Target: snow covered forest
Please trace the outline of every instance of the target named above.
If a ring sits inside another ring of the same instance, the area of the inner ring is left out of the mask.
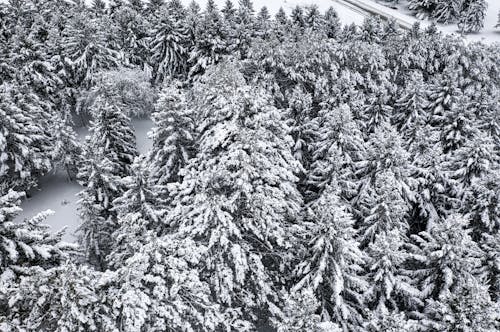
[[[0,332],[276,331],[281,332],[491,332],[500,331],[500,44],[471,42],[439,32],[435,25],[400,30],[396,22],[369,17],[360,25],[343,25],[333,7],[323,12],[315,4],[274,13],[247,0],[185,4],[180,0],[93,0],[12,0],[0,4]],[[44,176],[60,173],[80,191],[75,199],[79,217],[64,224],[78,224],[77,242],[63,241],[64,230],[52,229],[47,223],[51,210],[21,219],[21,206],[36,190]],[[151,149],[139,150],[133,120],[152,119]]]

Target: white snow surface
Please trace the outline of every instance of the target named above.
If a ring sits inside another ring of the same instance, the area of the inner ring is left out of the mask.
[[[57,231],[66,227],[66,231],[62,239],[67,242],[75,242],[76,238],[75,233],[79,226],[80,222],[77,209],[77,193],[81,191],[82,187],[76,182],[70,182],[64,171],[57,171],[46,175],[40,179],[38,188],[33,189],[29,193],[30,197],[23,202],[21,206],[23,210],[16,218],[17,221],[31,218],[40,212],[50,209],[56,213],[47,217],[46,223],[51,226],[52,231]],[[135,127],[138,151],[142,154],[146,153],[152,147],[152,142],[147,136],[147,132],[152,128],[152,122],[150,118],[133,119],[133,126]],[[76,129],[79,139],[83,141],[88,132],[86,127]]]

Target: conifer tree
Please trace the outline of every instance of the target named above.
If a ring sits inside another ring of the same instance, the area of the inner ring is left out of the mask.
[[[123,177],[128,175],[130,170],[130,166],[138,154],[136,144],[134,131],[132,127],[130,118],[118,107],[114,105],[104,97],[98,97],[93,106],[92,112],[94,117],[89,130],[91,134],[86,141],[86,145],[90,148],[91,152],[102,149],[101,153],[112,163],[112,174],[116,176]]]
[[[226,0],[226,1],[222,10],[221,11],[224,16],[224,19],[229,22],[234,21],[236,16],[237,11],[232,1],[230,0]]]
[[[45,271],[40,269],[35,273],[22,279],[19,283],[7,290],[6,295],[10,297],[9,307],[5,314],[7,319],[5,331],[16,331],[22,328],[33,331],[77,331],[104,330],[111,331],[117,328],[112,316],[113,310],[110,302],[106,301],[104,282],[105,276],[84,265],[77,265],[73,263],[68,263]],[[0,317],[0,327],[4,328]]]
[[[81,223],[78,230],[79,242],[84,249],[87,261],[102,270],[106,267],[105,261],[112,248],[112,234],[117,227],[115,218],[111,211],[112,205],[112,201],[120,194],[120,190],[117,186],[118,179],[116,175],[113,175],[113,165],[103,152],[102,148],[97,151],[89,151],[90,147],[84,152],[84,159],[86,161],[78,174],[79,181],[85,188],[77,195],[79,196],[78,207]]]
[[[68,180],[73,180],[78,170],[81,160],[81,155],[82,151],[81,144],[78,142],[76,134],[74,130],[68,122],[66,115],[66,118],[58,114],[54,119],[54,134],[53,132],[54,145],[52,153],[52,161],[57,165],[64,168],[68,176]]]
[[[49,231],[49,226],[44,223],[45,219],[54,212],[49,210],[38,214],[29,219],[19,222],[13,220],[22,210],[19,206],[25,195],[24,193],[10,190],[0,197],[0,284],[6,287],[5,283],[13,282],[17,275],[29,274],[31,268],[38,267],[43,270],[57,265],[69,257],[72,252],[74,253],[75,246],[61,242],[63,230],[55,232]]]
[[[342,205],[334,187],[327,187],[321,196],[307,207],[304,218],[304,231],[307,235],[304,251],[300,257],[294,272],[299,281],[292,287],[292,293],[300,294],[301,291],[312,290],[318,302],[318,311],[322,321],[330,321],[338,323],[344,330],[355,330],[361,328],[364,320],[363,313],[364,298],[363,293],[368,289],[368,285],[362,276],[363,266],[366,258],[355,239],[354,221],[351,214],[346,211],[346,207]]]
[[[179,172],[188,162],[191,157],[193,157],[195,139],[194,114],[190,107],[188,106],[185,94],[179,87],[175,87],[176,82],[165,86],[161,92],[156,107],[156,112],[151,116],[155,125],[149,135],[153,142],[153,146],[148,156],[148,164],[151,181],[157,185],[163,186],[181,180]]]
[[[51,115],[37,97],[23,86],[2,84],[0,88],[0,192],[5,192],[9,189],[23,189],[35,186],[37,177],[44,174],[51,169],[50,151],[52,147],[52,139],[49,134],[48,121]]]
[[[308,194],[314,198],[315,194],[320,194],[326,186],[335,179],[338,184],[341,191],[340,195],[343,199],[348,200],[354,195],[357,163],[366,158],[366,145],[363,140],[363,136],[348,106],[344,104],[336,108],[326,103],[325,104],[314,121],[315,127],[315,133],[313,141],[311,145],[312,164],[308,175]]]
[[[211,301],[210,287],[201,279],[199,271],[195,268],[204,258],[207,248],[200,245],[189,239],[179,240],[168,236],[158,237],[145,234],[145,243],[111,276],[107,296],[113,307],[111,314],[117,325],[123,331],[195,331],[217,331],[228,328],[228,323],[219,307]]]
[[[411,257],[414,261],[414,269],[409,275],[411,279],[416,281],[423,298],[436,300],[445,302],[451,294],[460,292],[462,287],[479,275],[479,270],[481,266],[481,259],[484,254],[478,245],[471,239],[471,229],[467,228],[469,221],[462,215],[451,215],[446,219],[434,224],[429,231],[422,232],[417,235],[412,235],[413,242],[410,248]]]
[[[372,309],[375,315],[383,316],[393,313],[399,312],[399,310],[404,309],[403,304],[406,302],[409,308],[414,308],[422,304],[419,298],[420,294],[419,290],[413,287],[407,273],[404,273],[404,265],[409,255],[406,251],[403,246],[405,239],[398,230],[379,233],[376,237],[375,241],[368,246],[367,251],[369,258],[368,264],[369,268],[367,281],[370,286],[366,294],[367,298],[365,303]]]
[[[325,12],[324,19],[325,20],[324,25],[325,32],[327,37],[330,38],[338,38],[339,34],[340,34],[342,25],[341,24],[340,19],[338,16],[338,14],[333,7],[329,7],[329,9]]]
[[[484,23],[488,5],[485,0],[471,0],[462,10],[458,22],[458,26],[462,33],[474,32],[478,32],[484,27]]]
[[[212,106],[205,109],[202,116],[206,124],[201,126],[200,151],[189,164],[174,202],[176,206],[168,218],[178,237],[193,238],[196,242],[207,246],[207,255],[202,258],[199,269],[205,271],[203,279],[209,283],[216,302],[222,304],[234,318],[233,324],[256,323],[258,312],[266,312],[265,317],[276,316],[279,311],[276,305],[278,297],[274,283],[274,276],[284,262],[282,257],[273,254],[290,246],[288,229],[292,220],[296,220],[302,200],[295,186],[297,179],[294,174],[299,167],[291,154],[291,143],[287,128],[278,110],[271,106],[271,99],[259,89],[242,86],[236,89],[235,93],[225,94],[223,90],[219,90],[218,98]],[[198,86],[199,91],[218,89],[220,85],[227,88],[227,84],[220,84],[226,80],[237,82],[243,79],[233,64],[225,63],[209,71],[207,81],[215,80],[220,83]]]
[[[155,30],[153,39],[150,46],[152,54],[151,60],[151,64],[153,68],[153,80],[155,84],[161,84],[169,77],[174,77],[181,76],[186,73],[187,69],[188,54],[187,45],[187,32],[181,21],[176,19],[167,12],[163,10],[160,22]]]
[[[75,12],[74,17],[69,21],[69,25],[63,32],[63,39],[64,51],[68,58],[67,60],[71,67],[71,76],[72,84],[87,88],[91,86],[93,82],[94,76],[99,70],[116,68],[118,66],[120,57],[118,53],[112,46],[110,42],[109,29],[104,28],[105,24],[109,24],[106,17],[101,18],[89,19],[85,17],[85,13]]]
[[[220,14],[213,0],[208,0],[206,8],[196,30],[195,40],[195,44],[191,52],[189,60],[190,68],[189,74],[192,76],[202,73],[211,65],[218,63],[223,55],[227,52],[227,38]]]

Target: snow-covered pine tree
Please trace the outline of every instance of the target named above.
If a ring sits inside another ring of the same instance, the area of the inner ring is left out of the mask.
[[[199,154],[189,163],[174,202],[176,206],[168,218],[172,229],[179,238],[190,238],[208,247],[208,251],[200,261],[199,270],[203,271],[203,279],[209,283],[215,301],[223,305],[233,317],[233,326],[243,323],[252,325],[257,322],[259,316],[269,318],[276,316],[279,312],[277,305],[279,284],[276,273],[282,268],[287,256],[283,250],[290,247],[290,222],[298,218],[302,198],[296,187],[297,179],[294,173],[300,168],[291,153],[291,139],[281,113],[273,107],[271,98],[259,88],[241,85],[229,93],[224,92],[233,83],[245,81],[234,64],[224,63],[211,69],[195,91],[215,92],[223,86],[211,107],[203,108]]]
[[[100,149],[99,153],[102,153],[112,164],[112,174],[119,177],[124,177],[129,175],[130,171],[130,166],[138,154],[136,144],[135,134],[130,119],[125,112],[113,104],[104,97],[99,96],[93,105],[92,111],[93,119],[89,128],[90,134],[85,143],[90,150],[90,153],[96,152]]]
[[[153,146],[147,157],[151,181],[156,184],[162,186],[181,180],[179,172],[187,164],[189,160],[194,154],[195,133],[194,122],[194,113],[190,106],[188,106],[184,91],[173,82],[162,89],[156,107],[156,111],[152,116],[154,126],[149,135],[153,142]]]
[[[192,76],[203,73],[209,66],[218,63],[224,54],[227,53],[227,36],[223,21],[215,3],[214,0],[208,0],[206,8],[201,19],[198,23],[198,27],[195,31],[195,44],[191,52],[189,60],[190,70],[189,74]]]
[[[125,260],[133,255],[143,242],[146,232],[151,231],[156,234],[164,231],[166,226],[162,223],[163,217],[166,213],[165,208],[166,204],[165,200],[160,197],[164,189],[150,181],[148,170],[143,159],[138,156],[132,166],[131,175],[120,180],[121,185],[124,189],[124,193],[112,202],[113,207],[111,211],[117,214],[117,228],[112,235],[113,243],[113,247],[112,251],[107,259],[108,265],[115,268],[123,266]]]
[[[374,133],[370,135],[366,149],[367,153],[365,160],[360,161],[357,166],[358,186],[358,192],[356,196],[351,202],[355,216],[364,224],[363,229],[369,232],[361,236],[366,240],[372,241],[377,229],[391,229],[395,227],[402,230],[407,226],[405,214],[414,198],[414,193],[412,189],[413,180],[410,176],[412,168],[409,160],[410,154],[404,149],[401,137],[392,125],[383,123]],[[398,204],[391,203],[392,200],[396,200]]]
[[[464,331],[479,331],[484,332],[497,331],[500,327],[500,320],[498,313],[500,308],[498,303],[493,302],[488,292],[488,288],[475,278],[458,281],[461,285],[457,290],[449,294],[444,298],[440,300],[428,300],[424,312],[425,317],[419,321],[420,329],[441,331],[445,332]]]
[[[317,308],[321,321],[336,322],[345,330],[357,330],[363,326],[364,318],[364,292],[368,289],[368,285],[362,276],[366,257],[361,251],[355,238],[356,234],[353,217],[342,204],[334,187],[327,186],[323,194],[306,208],[304,219],[301,232],[306,234],[303,252],[299,255],[294,272],[298,282],[292,287],[291,294],[299,294],[303,292],[312,291],[318,304]]]
[[[314,120],[315,124],[315,133],[311,148],[312,162],[307,180],[308,198],[314,199],[317,195],[321,194],[325,187],[334,180],[338,183],[340,190],[340,196],[345,200],[350,200],[353,196],[356,190],[355,181],[356,164],[366,158],[366,144],[364,143],[363,136],[348,106],[344,104],[337,107],[330,106],[329,103],[325,103]]]
[[[408,308],[415,309],[419,307],[423,302],[419,299],[420,292],[412,285],[407,273],[404,273],[404,265],[409,255],[403,246],[407,239],[403,236],[399,230],[394,229],[390,231],[377,234],[374,242],[370,243],[366,251],[369,256],[367,282],[370,285],[366,293],[366,299],[365,303],[375,316],[382,317]]]
[[[160,85],[168,78],[181,77],[187,73],[188,50],[187,48],[188,44],[187,40],[188,36],[184,22],[176,18],[167,10],[163,10],[160,21],[157,24],[153,33],[153,37],[150,44],[151,52],[151,65],[153,69],[153,81],[156,85]]]
[[[402,239],[405,237],[409,227],[407,220],[407,216],[409,207],[404,198],[405,193],[395,174],[390,171],[384,171],[374,175],[374,182],[359,196],[355,199],[359,199],[362,207],[361,214],[363,217],[359,225],[360,229],[360,243],[366,244],[375,242],[378,235],[392,231],[396,231]]]
[[[67,57],[66,61],[70,64],[71,70],[71,82],[74,86],[87,88],[91,87],[96,73],[101,70],[114,68],[118,67],[120,55],[112,46],[109,26],[110,24],[109,18],[103,17],[89,19],[84,12],[80,12],[76,10],[73,16],[69,22],[69,26],[63,30],[62,44],[64,45],[64,52]]]
[[[462,11],[463,5],[464,0],[443,0],[435,2],[435,7],[430,14],[439,22],[447,24],[454,23],[459,19],[461,15],[463,15]]]
[[[324,18],[319,9],[317,5],[311,4],[313,5],[306,6],[305,9],[304,18],[305,26],[309,29],[313,31],[318,32],[322,31],[324,26]]]
[[[232,1],[230,0],[226,0],[222,9],[221,12],[223,15],[225,20],[229,22],[232,21],[234,21],[236,16],[237,11]]]
[[[500,171],[500,157],[495,150],[495,145],[491,137],[487,134],[480,132],[472,138],[466,141],[463,146],[459,148],[449,155],[444,165],[449,172],[451,178],[458,182],[459,191],[458,192],[459,198],[463,198],[465,192],[469,187],[473,178],[480,178],[483,176]]]
[[[496,234],[500,232],[500,173],[497,166],[491,168],[491,171],[484,174],[483,176],[472,179],[469,189],[465,193],[463,200],[462,213],[470,213],[471,221],[471,225],[474,230],[475,239],[483,233]]]
[[[281,6],[275,16],[275,22],[279,24],[284,26],[285,25],[288,23],[288,16],[287,16],[285,11],[284,10]]]
[[[59,264],[70,256],[73,251],[77,248],[73,245],[62,243],[61,240],[64,231],[53,232],[49,230],[49,226],[44,223],[45,219],[53,212],[49,211],[42,212],[29,219],[20,222],[13,220],[22,210],[19,206],[25,194],[23,193],[10,190],[0,197],[0,289],[8,286],[18,275],[29,274],[31,268],[38,267],[43,270]],[[0,294],[0,303],[3,302],[1,298],[3,294]]]
[[[163,6],[165,5],[165,0],[149,0],[147,3],[146,7],[149,15],[157,15],[162,7]]]
[[[498,17],[498,21],[496,25],[495,26],[496,28],[500,27],[500,12],[499,10]]]
[[[333,7],[329,7],[324,16],[324,27],[326,35],[329,38],[338,38],[339,34],[340,34],[342,25],[339,18],[338,14]]]
[[[316,314],[316,312],[319,306],[319,302],[316,298],[314,292],[310,289],[306,289],[301,292],[295,292],[286,296],[284,300],[284,318],[274,323],[276,327],[277,332],[341,332],[342,330],[334,322],[322,322],[320,315]]]
[[[403,90],[395,103],[393,115],[391,122],[395,125],[405,138],[407,140],[415,140],[414,133],[428,122],[428,114],[427,110],[428,104],[426,97],[427,97],[427,88],[423,79],[421,72],[416,71],[411,73],[409,78]]]
[[[462,10],[459,17],[458,22],[458,26],[462,33],[479,32],[484,27],[484,23],[487,11],[488,3],[484,0],[471,0]]]
[[[52,139],[49,134],[48,121],[51,117],[50,113],[41,102],[38,97],[25,87],[16,85],[4,84],[0,86],[0,192],[4,193],[11,189],[26,189],[35,185],[37,177],[42,175],[52,169],[50,151],[52,147]]]
[[[113,174],[114,170],[113,164],[107,157],[99,147],[97,151],[90,151],[91,147],[87,147],[83,154],[85,162],[77,176],[84,188],[79,194],[78,209],[81,222],[78,230],[79,242],[83,248],[88,262],[100,269],[104,269],[106,265],[105,260],[112,248],[112,234],[117,227],[115,218],[111,211],[113,200],[120,195],[120,188],[117,187],[119,178]]]
[[[264,39],[268,39],[270,37],[272,25],[271,18],[268,8],[265,6],[261,8],[261,9],[257,15],[255,24],[255,28],[257,31],[257,36],[258,36]]]
[[[409,244],[410,252],[412,271],[409,271],[409,277],[415,281],[415,285],[421,292],[423,299],[431,299],[446,302],[448,297],[452,294],[460,292],[463,286],[480,275],[481,260],[484,254],[476,242],[472,241],[471,234],[472,230],[468,228],[469,220],[461,215],[454,214],[432,226],[429,231],[425,231],[411,237],[413,241]]]
[[[388,86],[388,84],[384,85],[377,85],[373,84],[371,89],[373,90],[368,93],[366,97],[366,102],[362,113],[362,117],[365,123],[364,132],[368,134],[374,132],[377,128],[385,123],[389,123],[393,113],[393,104],[392,97],[390,93],[392,87]]]
[[[69,121],[69,115],[64,116],[58,113],[54,118],[53,123],[53,137],[54,143],[51,157],[56,166],[62,167],[66,172],[69,180],[73,180],[77,173],[81,160],[82,147],[77,138],[77,136]]]
[[[236,21],[236,24],[232,32],[233,36],[232,35],[234,45],[241,59],[245,59],[251,44],[252,40],[256,33],[256,27],[255,12],[252,0],[239,0],[239,7],[235,17]]]
[[[291,22],[296,28],[305,28],[304,12],[303,8],[301,6],[297,5],[298,6],[294,7],[292,11],[290,16]]]
[[[77,265],[73,263],[68,263],[46,270],[40,269],[28,276],[22,278],[20,282],[7,289],[4,294],[9,297],[8,309],[0,317],[0,330],[5,331],[18,331],[22,329],[33,331],[73,331],[77,332],[92,331],[116,331],[118,327],[113,319],[113,307],[105,295],[107,275],[95,271],[85,265]],[[6,321],[1,321],[3,316]]]
[[[180,240],[170,236],[159,237],[155,235],[149,236],[144,233],[145,243],[111,277],[107,295],[113,306],[112,316],[122,331],[126,332],[149,331],[218,331],[228,329],[229,324],[216,304],[211,301],[210,289],[206,282],[202,281],[198,271],[195,267],[201,263],[206,257],[207,248],[189,239]]]

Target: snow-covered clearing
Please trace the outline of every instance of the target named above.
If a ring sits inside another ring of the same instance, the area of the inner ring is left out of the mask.
[[[32,217],[38,213],[50,209],[56,213],[48,217],[46,222],[51,226],[52,230],[56,231],[66,227],[66,232],[62,240],[70,242],[74,242],[76,238],[74,234],[79,225],[79,220],[77,208],[77,199],[76,194],[83,188],[75,182],[70,182],[64,170],[48,174],[40,179],[38,187],[30,192],[30,197],[23,202],[21,206],[23,210],[21,214],[16,218],[17,221]],[[152,122],[150,118],[144,118],[142,119],[133,119],[133,125],[136,132],[137,146],[140,153],[146,153],[150,148],[152,144],[151,140],[147,136],[147,132],[152,128]],[[83,141],[88,132],[87,127],[80,127],[77,131],[80,140]]]

